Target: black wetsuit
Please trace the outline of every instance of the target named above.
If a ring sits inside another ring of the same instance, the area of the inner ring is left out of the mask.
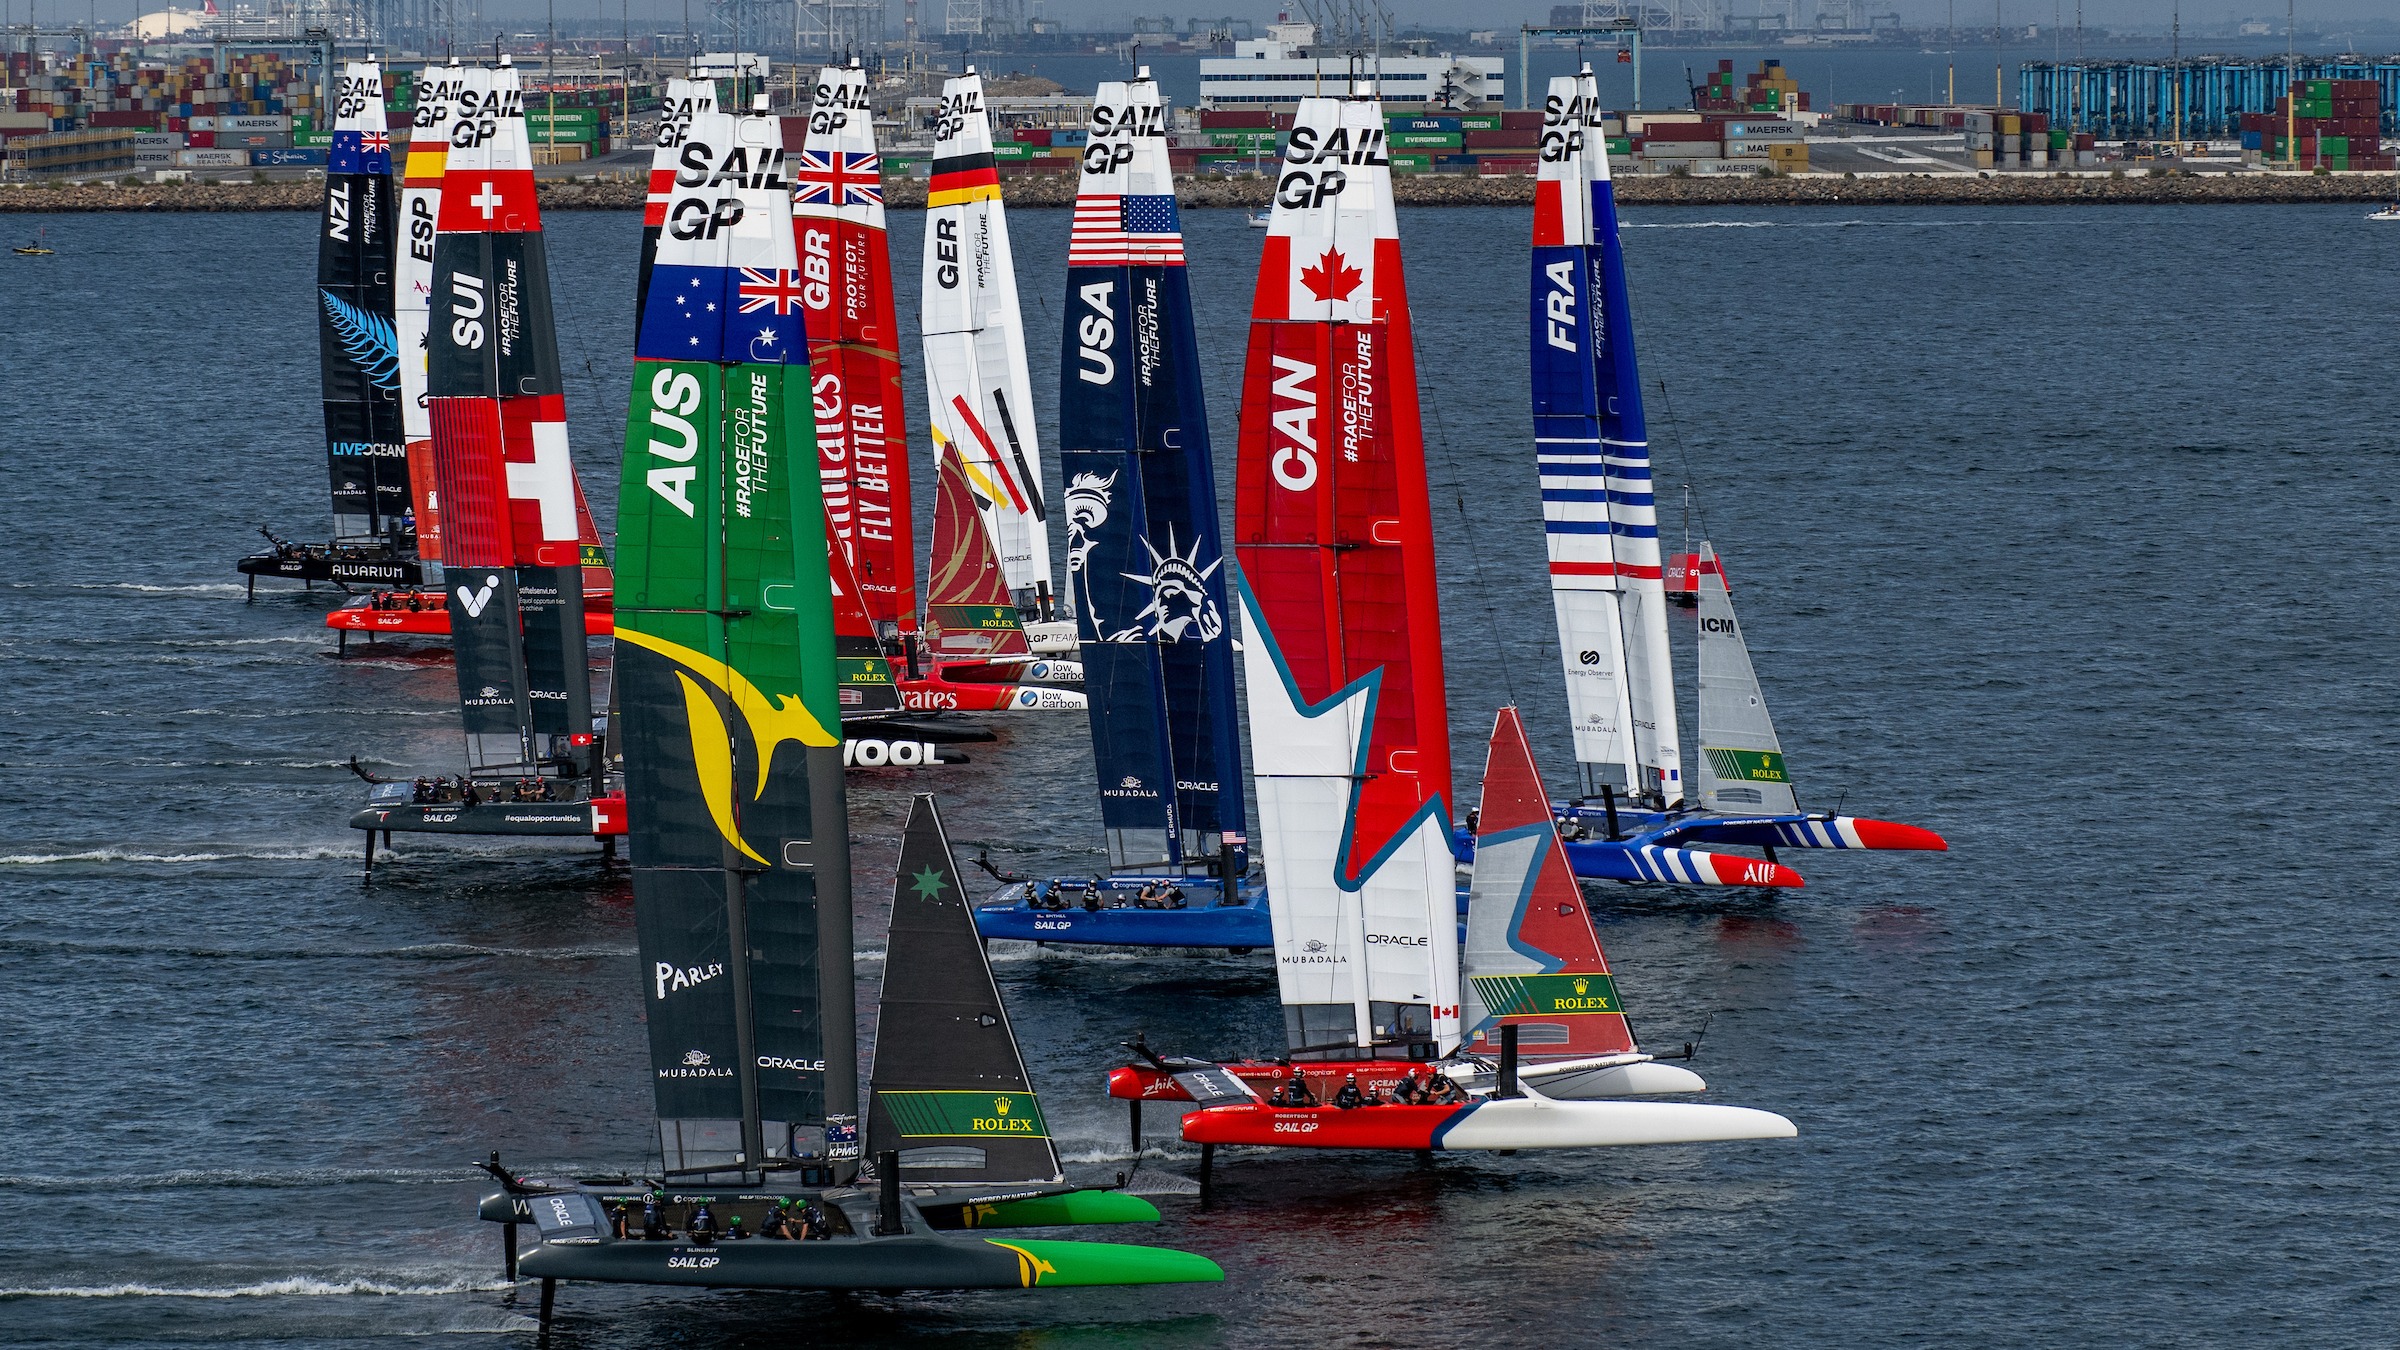
[[[1334,1099],[1333,1105],[1340,1109],[1352,1109],[1368,1104],[1354,1081],[1346,1081]]]

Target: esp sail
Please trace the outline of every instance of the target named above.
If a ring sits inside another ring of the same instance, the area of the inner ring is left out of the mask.
[[[1684,795],[1651,468],[1616,214],[1595,78],[1587,71],[1551,80],[1545,106],[1533,241],[1531,343],[1533,403],[1551,578],[1578,760],[1585,766],[1587,790],[1606,785],[1672,806]]]
[[[1303,99],[1284,150],[1256,293],[1240,420],[1236,521],[1254,761],[1279,981],[1295,1056],[1438,1055],[1456,1046],[1459,1016],[1454,867],[1447,826],[1451,781],[1434,559],[1406,294],[1378,99]]]
[[[1025,612],[1048,621],[1055,607],[1046,523],[1048,516],[1013,265],[980,75],[971,66],[965,76],[944,81],[925,222],[921,321],[932,439],[958,455],[1016,604]]]
[[[429,308],[441,186],[462,74],[455,60],[447,67],[428,66],[419,79],[400,196],[405,243],[398,251],[394,301],[402,419],[419,557],[427,566],[424,579],[438,584],[442,559],[440,517],[428,399]]]
[[[885,962],[867,1126],[868,1153],[894,1153],[908,1182],[1058,1182],[1063,1171],[994,979],[953,854],[932,796],[916,795],[901,843]]]
[[[591,775],[592,705],[585,635],[582,532],[588,523],[569,448],[545,253],[517,71],[505,66],[459,71],[456,114],[437,219],[429,325],[428,413],[444,525],[445,576],[471,772],[480,776]]]
[[[638,341],[620,500],[617,683],[638,938],[663,1162],[669,1176],[837,1166],[857,1156],[856,1081],[848,860],[827,536],[817,490],[806,355],[778,120],[702,112],[693,115],[681,148]]]
[[[1240,842],[1245,828],[1233,657],[1215,484],[1182,239],[1168,154],[1165,109],[1145,66],[1141,79],[1098,86],[1070,237],[1060,382],[1060,443],[1069,579],[1082,653],[1103,816],[1115,868],[1222,862],[1238,877],[1247,867]]]
[[[1698,639],[1697,644],[1699,758],[1697,768],[1701,804],[1708,809],[1729,812],[1797,813],[1798,808],[1781,747],[1732,604],[1728,580],[1711,545],[1704,541],[1699,555]]]
[[[820,467],[827,512],[878,638],[895,640],[918,631],[917,594],[904,395],[878,153],[865,72],[855,59],[849,67],[823,67],[815,85],[806,143],[792,163],[793,206],[807,320]]]
[[[1486,1056],[1499,1054],[1503,1026],[1517,1026],[1520,1052],[1528,1060],[1632,1053],[1636,1049],[1605,958],[1558,832],[1547,794],[1515,707],[1503,707],[1498,716],[1489,746],[1478,825],[1465,950],[1462,1025],[1467,1049]]]
[[[318,243],[317,299],[323,409],[333,506],[333,536],[336,541],[379,538],[413,550],[412,504],[401,396],[401,347],[395,324],[396,215],[381,73],[374,62],[348,62],[339,76]]]

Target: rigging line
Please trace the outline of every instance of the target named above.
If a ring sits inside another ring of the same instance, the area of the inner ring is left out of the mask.
[[[1499,664],[1505,692],[1510,706],[1517,706],[1510,661],[1506,657],[1492,597],[1494,592],[1484,572],[1472,522],[1464,505],[1463,480],[1451,448],[1439,396],[1421,393],[1421,404],[1432,412],[1436,431],[1436,439],[1445,468],[1449,472],[1454,500],[1460,517],[1474,575],[1486,583],[1478,587],[1486,625],[1490,631],[1493,653]],[[1413,306],[1410,315],[1413,329]]]
[[[1688,549],[1689,522],[1696,516],[1700,526],[1700,537],[1704,540],[1712,539],[1704,507],[1696,505],[1697,493],[1691,469],[1688,447],[1664,377],[1657,377],[1654,382],[1660,397],[1665,421],[1671,437],[1685,494],[1685,507]]]

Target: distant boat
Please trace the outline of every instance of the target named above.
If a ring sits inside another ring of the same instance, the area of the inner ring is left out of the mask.
[[[2400,221],[2400,201],[2368,214],[2367,219],[2373,220]],[[20,253],[28,251],[19,248]]]
[[[1248,222],[1252,228],[1265,229],[1271,226],[1271,211],[1260,211],[1249,215]]]
[[[35,240],[25,245],[15,247],[12,251],[19,256],[52,256],[56,251],[46,246],[46,226],[37,230],[37,236]]]

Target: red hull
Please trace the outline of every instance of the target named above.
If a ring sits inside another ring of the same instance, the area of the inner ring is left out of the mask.
[[[1438,1147],[1444,1129],[1476,1109],[1470,1104],[1430,1106],[1389,1105],[1345,1110],[1331,1107],[1283,1108],[1260,1105],[1219,1106],[1189,1113],[1182,1121],[1182,1137],[1189,1143],[1398,1150],[1429,1150]]]
[[[1299,1066],[1304,1079],[1319,1101],[1329,1101],[1338,1093],[1347,1075],[1356,1074],[1361,1092],[1385,1093],[1412,1070],[1422,1077],[1429,1068],[1423,1063],[1401,1060],[1311,1062]],[[1131,1064],[1111,1070],[1108,1082],[1109,1096],[1120,1099],[1188,1101],[1193,1100],[1172,1077],[1153,1068]],[[1294,1065],[1274,1062],[1246,1061],[1221,1065],[1264,1096],[1289,1078]]]
[[[910,711],[1001,711],[1010,709],[1019,686],[1013,678],[1007,683],[947,679],[938,673],[927,678],[912,680],[903,678],[897,681],[903,708]],[[973,666],[961,670],[987,670],[991,667]]]
[[[325,626],[339,631],[447,637],[451,633],[449,616],[439,596],[427,596],[431,606],[420,610],[380,609],[364,606],[348,606],[331,611],[325,617]],[[587,635],[606,636],[613,634],[613,613],[605,600],[587,595],[584,622]]]

